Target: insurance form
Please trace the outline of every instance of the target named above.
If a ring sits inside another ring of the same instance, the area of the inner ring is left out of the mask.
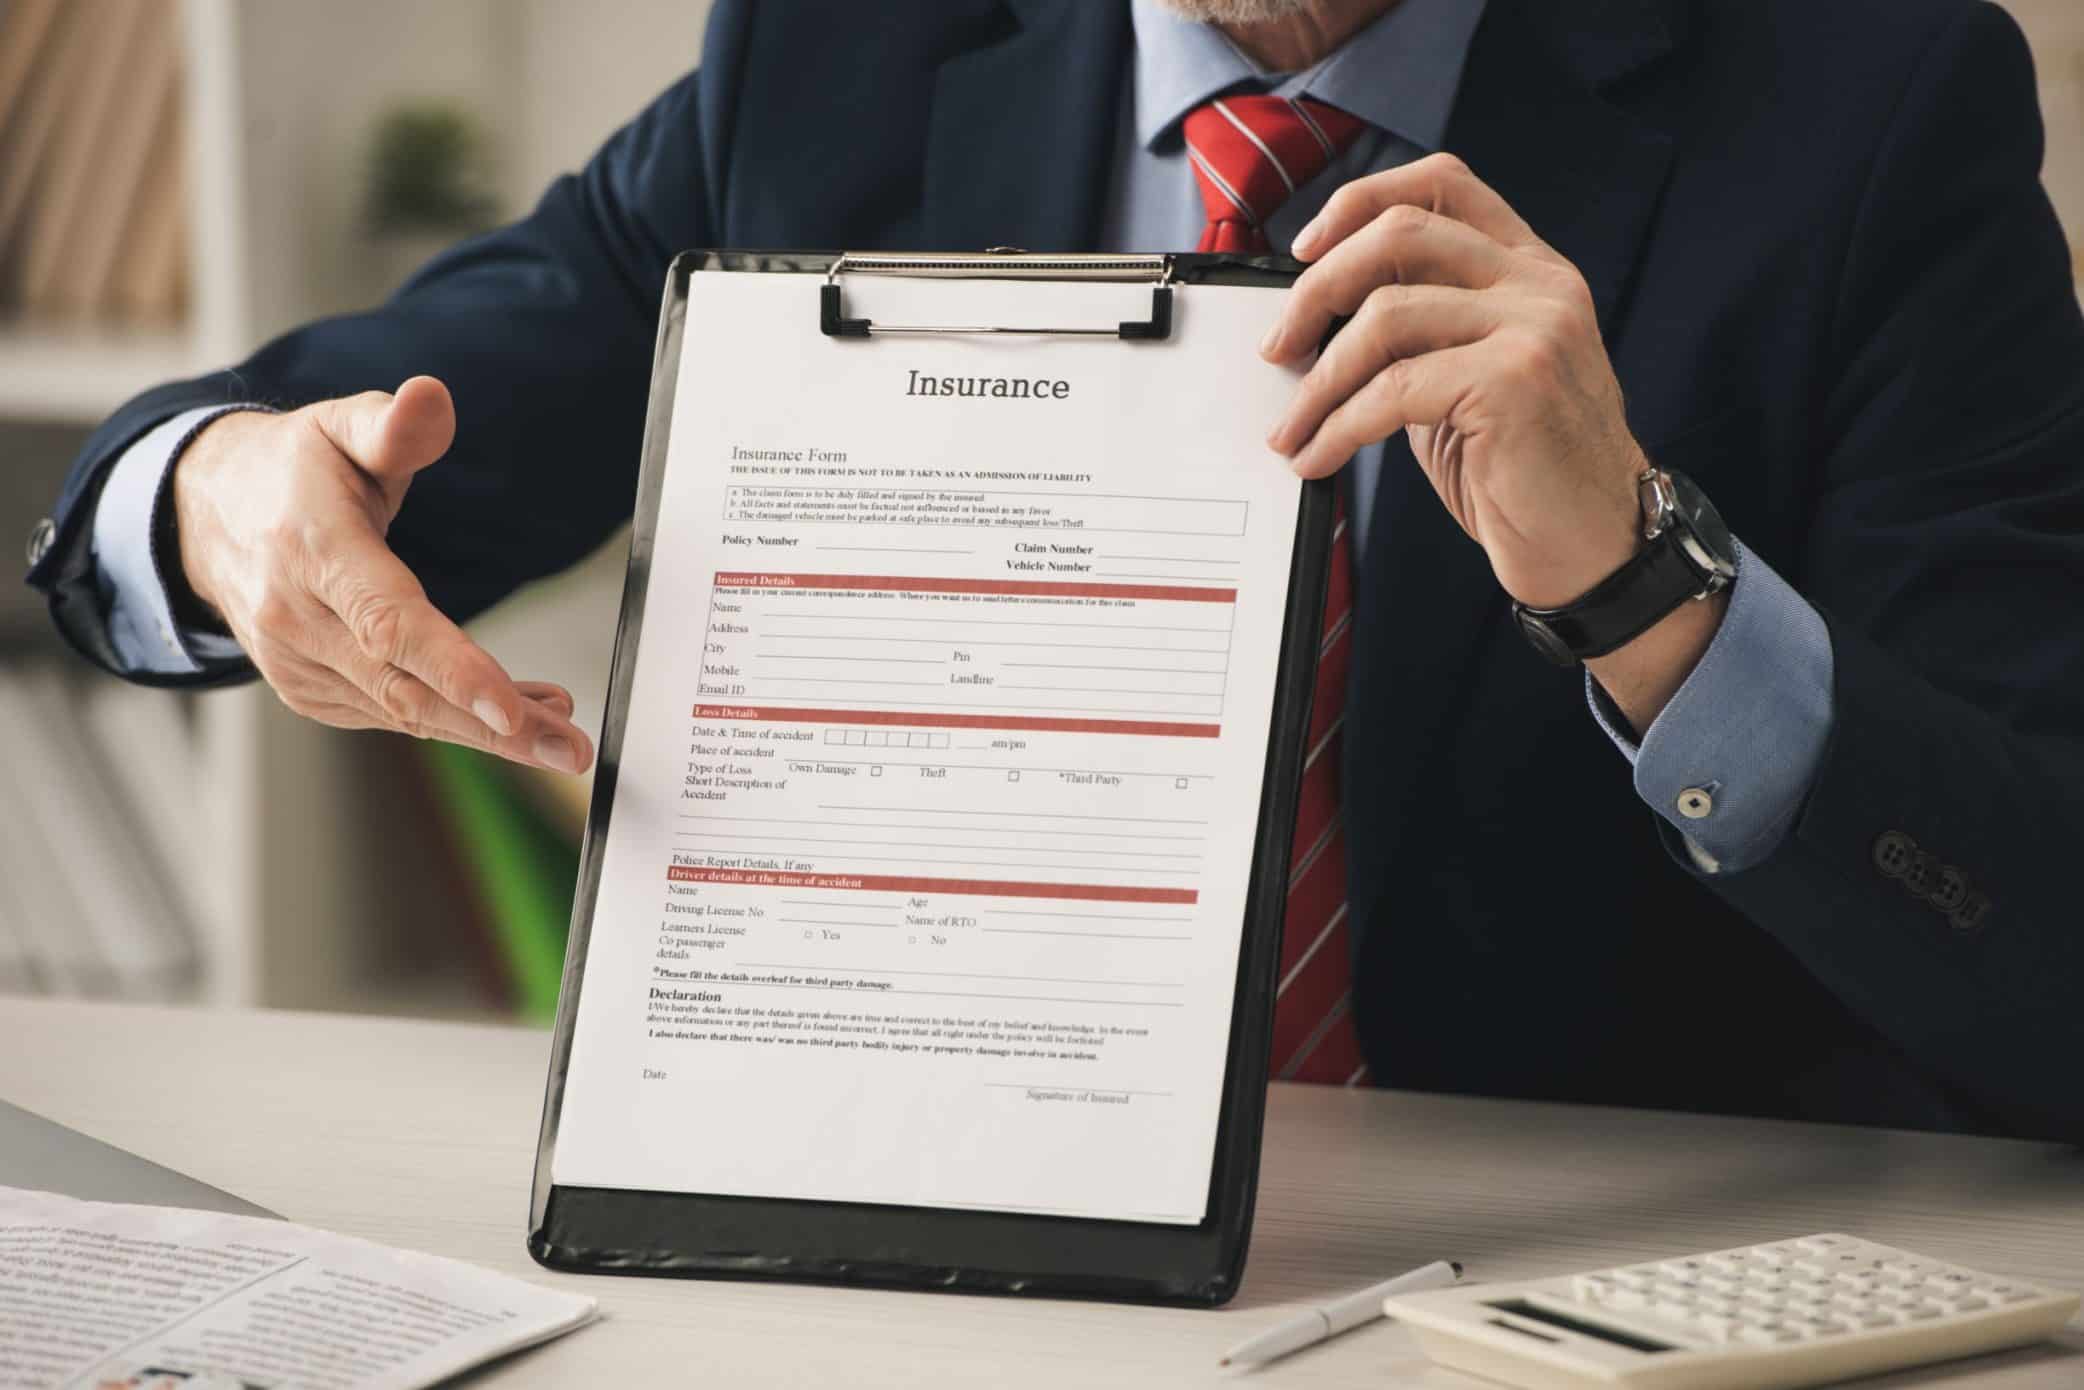
[[[1180,286],[1172,339],[1148,344],[1041,337],[824,338],[816,329],[816,276],[694,272],[643,605],[552,1165],[557,1184],[976,1209],[1193,1224],[1206,1209],[1301,485],[1262,442],[1295,381],[1254,352],[1281,305],[1277,288]],[[1148,285],[866,278],[848,283],[849,308],[885,323],[1115,322],[1148,312]]]

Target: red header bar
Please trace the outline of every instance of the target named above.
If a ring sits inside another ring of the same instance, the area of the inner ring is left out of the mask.
[[[1195,904],[1199,893],[1191,889],[883,875],[860,875],[674,866],[668,868],[667,881],[909,893],[948,893],[968,895],[1165,904]]]
[[[1204,738],[1220,737],[1220,725],[1180,722],[986,714],[936,713],[878,710],[756,706],[697,703],[692,709],[693,718],[773,722],[820,722],[870,725],[1111,734]]]
[[[1235,603],[1236,589],[1162,585],[959,578],[733,572],[718,572],[714,581],[716,588],[851,590],[1111,598]]]

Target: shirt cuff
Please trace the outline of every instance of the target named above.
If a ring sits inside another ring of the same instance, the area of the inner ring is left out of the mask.
[[[1827,627],[1819,614],[1763,561],[1738,544],[1737,574],[1721,625],[1701,660],[1637,745],[1605,693],[1587,674],[1587,698],[1594,716],[1634,767],[1634,786],[1644,801],[1682,833],[1694,864],[1707,874],[1741,871],[1766,859],[1786,836],[1812,785],[1831,731],[1834,658]]]
[[[129,671],[156,674],[198,674],[205,664],[243,658],[237,642],[223,635],[178,627],[174,618],[164,577],[159,570],[152,539],[160,508],[170,504],[166,486],[175,463],[200,429],[229,411],[266,409],[255,405],[228,405],[190,410],[160,423],[125,450],[111,469],[97,503],[90,533],[97,583],[107,605],[109,634],[115,653]]]

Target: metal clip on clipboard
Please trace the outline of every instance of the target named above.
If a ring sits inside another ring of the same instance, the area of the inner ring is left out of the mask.
[[[1165,341],[1171,334],[1173,261],[1169,255],[1027,254],[1004,247],[978,254],[883,254],[843,253],[830,265],[821,293],[820,326],[826,337],[863,338],[878,335],[1007,335],[1100,337],[1132,341]],[[1109,327],[887,324],[864,318],[845,318],[839,278],[843,273],[941,278],[1062,279],[1132,282],[1148,280],[1152,285],[1152,311],[1147,321],[1128,320]]]

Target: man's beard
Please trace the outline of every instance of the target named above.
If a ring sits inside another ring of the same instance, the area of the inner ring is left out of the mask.
[[[1165,6],[1185,18],[1199,22],[1223,24],[1251,24],[1283,19],[1302,13],[1307,9],[1309,0],[1161,0]]]

